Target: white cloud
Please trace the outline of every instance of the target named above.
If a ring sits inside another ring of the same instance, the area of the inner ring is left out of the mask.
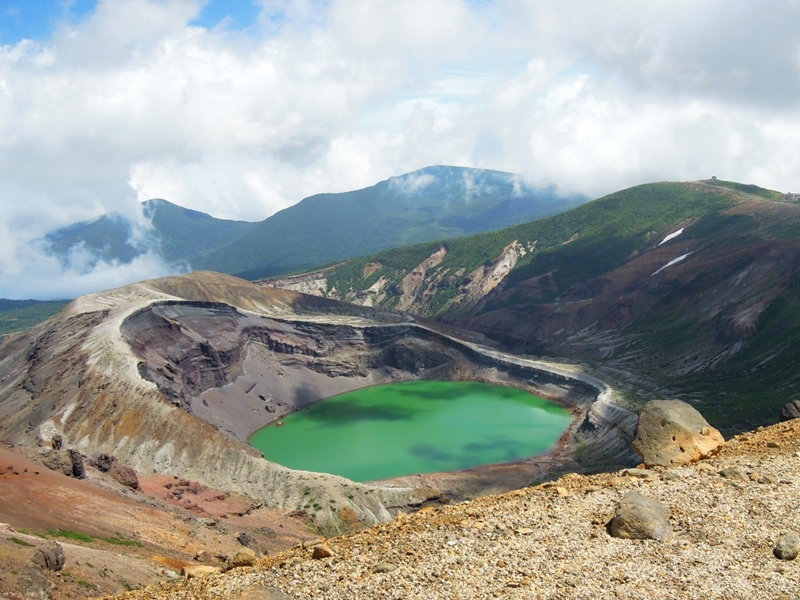
[[[311,194],[361,188],[391,176],[434,164],[454,164],[522,172],[528,181],[595,196],[647,181],[717,176],[785,190],[800,188],[800,159],[793,150],[800,131],[799,4],[785,0],[761,6],[745,0],[655,0],[645,3],[610,0],[591,2],[416,0],[401,3],[370,0],[262,0],[259,22],[245,31],[189,25],[202,12],[202,0],[103,0],[85,20],[61,24],[51,39],[0,47],[0,226],[3,248],[18,261],[0,260],[0,298],[20,293],[11,278],[36,278],[19,267],[34,249],[30,241],[61,225],[115,211],[139,219],[138,201],[156,196],[224,218],[259,220]],[[98,286],[115,283],[112,265],[101,265],[89,281]],[[143,259],[129,274],[164,271]],[[65,287],[76,272],[59,277],[49,270],[53,281]]]

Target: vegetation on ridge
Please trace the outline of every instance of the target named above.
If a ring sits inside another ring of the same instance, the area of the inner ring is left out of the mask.
[[[358,302],[368,294],[375,305],[391,307],[403,302],[408,311],[486,333],[515,352],[580,359],[629,381],[629,399],[636,403],[652,397],[681,397],[696,403],[714,424],[729,433],[776,421],[780,405],[800,396],[800,377],[795,370],[800,356],[800,306],[797,301],[800,276],[800,204],[785,201],[785,195],[751,185],[717,181],[646,184],[617,192],[560,214],[491,233],[404,248],[354,259],[326,270],[327,294]],[[469,296],[470,281],[491,269],[505,249],[516,243],[517,262],[492,293]],[[429,268],[410,293],[402,278],[444,245],[448,253],[439,264]],[[367,291],[382,278],[382,295]],[[665,243],[668,234],[678,234]]]
[[[27,329],[59,312],[70,301],[66,300],[49,301],[27,300],[16,300],[0,299],[0,336]]]

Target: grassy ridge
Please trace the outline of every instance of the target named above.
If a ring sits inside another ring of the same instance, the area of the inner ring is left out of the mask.
[[[494,232],[414,246],[353,259],[334,268],[328,279],[329,289],[364,291],[382,276],[389,280],[382,306],[397,304],[401,278],[444,244],[449,252],[439,265],[430,269],[412,313],[461,321],[523,353],[553,353],[623,370],[696,403],[710,421],[728,433],[775,421],[781,405],[800,396],[800,377],[795,366],[800,363],[800,263],[800,212],[780,193],[746,184],[720,181],[648,184],[624,190],[557,215]],[[680,245],[694,249],[684,276],[668,275],[657,278],[615,272],[631,261],[652,251],[662,238],[683,227]],[[496,260],[506,246],[516,241],[527,250],[498,290],[480,304],[456,303],[472,270]],[[743,315],[754,305],[766,306],[749,334],[736,328]],[[645,400],[648,393],[632,389],[632,399]],[[742,282],[746,282],[744,296],[733,288]],[[379,262],[383,267],[377,270],[365,266]]]
[[[495,261],[506,246],[517,240],[524,247],[535,246],[535,250],[524,255],[509,276],[509,284],[554,271],[559,291],[541,301],[547,301],[576,282],[600,275],[623,264],[633,251],[643,249],[650,244],[653,230],[661,231],[687,219],[698,217],[731,205],[735,200],[726,190],[679,183],[658,183],[639,186],[604,197],[564,213],[494,232],[414,246],[353,259],[337,267],[329,277],[329,288],[362,290],[369,287],[382,276],[389,278],[395,287],[409,271],[444,244],[449,252],[437,269],[448,270],[450,275],[463,269],[463,275],[438,287],[431,305],[425,312],[430,317],[441,313],[458,292],[458,285],[465,276],[481,265]],[[365,265],[377,262],[385,267],[365,278]]]

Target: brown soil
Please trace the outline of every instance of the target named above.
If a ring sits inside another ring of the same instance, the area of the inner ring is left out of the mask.
[[[36,462],[34,449],[4,444],[0,446],[0,565],[0,599],[26,598],[33,594],[45,593],[55,600],[101,595],[138,587],[178,576],[181,566],[203,562],[217,564],[242,547],[236,537],[245,531],[254,538],[263,554],[274,553],[316,536],[303,515],[292,517],[276,511],[261,508],[250,498],[209,488],[194,482],[161,475],[139,476],[140,490],[136,491],[123,487],[92,468],[87,468],[87,479],[78,480],[50,470]],[[46,544],[49,538],[62,544],[66,560],[64,568],[56,573],[44,571],[32,563],[33,552]]]

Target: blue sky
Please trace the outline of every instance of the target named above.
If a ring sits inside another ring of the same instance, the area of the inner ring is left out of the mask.
[[[94,12],[98,0],[0,0],[0,44],[15,44],[24,39],[28,39],[41,42],[50,38],[60,23],[76,24]],[[251,0],[210,0],[203,8],[201,14],[190,24],[208,28],[214,28],[224,21],[225,26],[231,29],[246,29],[255,23],[261,8],[259,4]]]
[[[800,192],[800,28],[800,3],[794,0],[757,3],[750,0],[401,0],[211,0],[0,0],[0,297],[65,297],[165,274],[171,270],[152,255],[127,266],[82,263],[79,254],[67,268],[42,252],[41,237],[55,228],[113,212],[135,219],[146,234],[140,202],[156,196],[221,218],[261,220],[311,194],[364,188],[383,179],[439,163],[521,173],[528,183],[596,197],[643,182],[721,177],[784,191]]]

